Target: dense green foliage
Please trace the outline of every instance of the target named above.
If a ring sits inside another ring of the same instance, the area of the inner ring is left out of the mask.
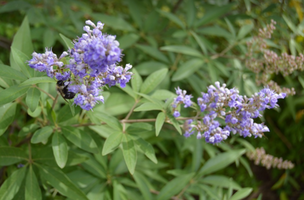
[[[286,77],[281,74],[268,74],[270,79],[285,87],[295,87],[296,94],[280,101],[280,109],[266,111],[262,120],[271,130],[262,138],[244,138],[233,136],[218,145],[212,145],[194,137],[186,138],[181,135],[184,131],[179,127],[184,122],[173,119],[170,107],[177,86],[197,97],[206,91],[207,86],[217,81],[239,89],[241,94],[250,96],[264,86],[256,84],[256,74],[246,67],[247,42],[258,35],[258,31],[273,19],[277,22],[272,38],[267,41],[267,48],[280,55],[285,52],[296,57],[303,52],[304,35],[303,12],[303,3],[297,0],[289,1],[268,1],[244,0],[232,1],[218,0],[200,1],[196,0],[162,1],[151,0],[103,1],[83,1],[79,0],[57,1],[2,1],[0,9],[0,136],[0,199],[174,199],[255,199],[303,199],[304,182],[303,131],[304,78],[302,70],[296,70]],[[105,103],[99,105],[92,111],[84,111],[65,102],[61,97],[53,107],[52,97],[56,96],[55,81],[28,67],[26,61],[30,59],[33,51],[44,52],[44,47],[52,47],[54,53],[60,54],[71,40],[82,34],[82,28],[86,19],[105,23],[105,32],[116,36],[123,51],[123,64],[129,63],[133,64],[133,78],[126,88],[112,87],[103,92]],[[262,146],[268,154],[292,161],[296,165],[292,170],[267,169],[255,166],[253,162],[247,159],[245,152]],[[197,113],[181,108],[182,117],[192,117]],[[256,56],[261,58],[261,52],[255,52]]]

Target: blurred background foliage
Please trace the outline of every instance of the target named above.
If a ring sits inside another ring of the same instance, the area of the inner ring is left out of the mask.
[[[82,34],[84,21],[88,19],[105,23],[104,32],[117,36],[124,54],[123,62],[132,64],[141,76],[145,77],[153,72],[163,68],[169,68],[168,76],[158,88],[174,92],[174,88],[179,87],[185,89],[195,97],[206,91],[206,86],[218,81],[227,83],[228,87],[237,87],[242,94],[251,95],[261,87],[256,86],[254,73],[247,69],[244,62],[246,51],[246,42],[258,34],[259,28],[263,28],[272,19],[277,22],[276,29],[272,38],[268,43],[271,49],[279,54],[286,52],[295,56],[303,52],[304,35],[303,8],[304,2],[300,0],[266,0],[262,1],[254,0],[107,0],[100,1],[95,0],[47,0],[25,0],[21,1],[0,1],[0,58],[3,63],[9,65],[9,57],[11,42],[23,19],[27,15],[29,22],[35,52],[44,52],[44,47],[52,47],[53,51],[58,54],[65,50],[65,46],[58,33],[72,39]],[[159,162],[164,162],[166,166],[158,172],[162,175],[168,176],[167,172],[171,169],[171,174],[178,173],[177,169],[181,169],[193,162],[202,163],[215,153],[229,149],[238,149],[249,143],[255,147],[264,147],[267,153],[291,161],[295,164],[295,168],[288,171],[273,169],[267,170],[250,162],[253,175],[251,176],[251,170],[237,163],[216,173],[231,177],[243,187],[254,187],[253,195],[247,198],[257,198],[257,194],[263,193],[263,199],[304,199],[303,193],[304,189],[304,148],[303,144],[304,120],[303,72],[296,71],[286,78],[279,74],[271,76],[274,80],[283,86],[295,88],[297,94],[280,101],[280,108],[276,111],[266,111],[264,118],[265,124],[270,128],[270,132],[263,139],[246,138],[245,140],[234,137],[217,146],[213,146],[201,141],[203,148],[194,150],[190,148],[192,142],[197,141],[193,138],[186,139],[181,137],[170,127],[165,128],[158,138],[148,140],[154,144]],[[125,100],[113,98],[104,105],[111,114],[115,114],[118,118],[129,111],[129,107],[123,108],[118,111],[110,108]],[[131,118],[155,118],[155,112],[136,112]],[[193,154],[196,150],[200,151],[204,159],[195,161]],[[120,89],[111,88],[112,95],[122,93]],[[183,116],[192,116],[184,111]]]

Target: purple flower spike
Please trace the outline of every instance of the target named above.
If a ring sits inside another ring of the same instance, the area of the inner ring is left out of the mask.
[[[261,116],[260,111],[278,107],[278,100],[286,97],[285,93],[278,94],[266,87],[259,92],[255,94],[250,98],[239,95],[239,91],[235,88],[231,89],[226,88],[225,83],[221,86],[219,82],[215,82],[215,86],[211,85],[208,88],[207,93],[202,93],[202,97],[198,97],[197,101],[201,111],[205,113],[205,115],[202,120],[192,121],[188,123],[185,129],[185,136],[188,137],[195,132],[197,133],[196,137],[199,139],[204,137],[207,143],[215,144],[227,139],[230,133],[234,134],[238,133],[240,136],[247,137],[262,137],[265,132],[269,132],[268,127],[263,124],[255,123],[253,119]],[[172,106],[175,115],[177,105],[181,104],[185,104],[185,107],[190,107],[189,102],[192,95],[186,95],[186,91],[182,91],[179,87],[176,90],[178,97],[174,99]],[[226,124],[220,124],[219,118],[223,118]]]

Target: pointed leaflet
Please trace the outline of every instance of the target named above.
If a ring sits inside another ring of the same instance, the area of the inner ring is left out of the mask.
[[[138,172],[136,172],[133,176],[138,187],[141,192],[142,193],[145,200],[152,200],[153,198],[149,189],[149,187],[146,183],[145,177],[143,175]]]
[[[31,165],[28,171],[27,178],[26,176],[25,191],[25,200],[40,200],[42,199],[41,192],[38,181],[34,172],[33,169],[32,165]]]
[[[42,142],[46,142],[52,133],[53,131],[53,127],[51,126],[48,126],[44,127],[36,131],[33,135],[31,139],[31,143],[35,144],[38,143]]]
[[[27,93],[26,99],[26,103],[31,111],[34,112],[38,106],[39,100],[40,100],[40,96],[41,92],[38,89],[34,88],[30,88],[28,92]]]
[[[62,34],[61,33],[59,34],[61,38],[64,42],[66,45],[68,49],[75,47],[74,46],[73,42],[68,38]]]
[[[24,167],[22,168],[17,170],[12,173],[5,181],[1,186],[0,191],[0,200],[8,200],[13,198],[18,191],[21,185],[25,175],[26,171],[26,167]]]
[[[202,59],[192,59],[182,64],[179,67],[172,77],[172,81],[176,81],[184,79],[188,77],[194,73],[200,68],[203,66],[204,62]]]
[[[16,109],[17,104],[15,103],[9,103],[2,106],[0,106],[0,136],[2,135],[13,121],[15,117]]]
[[[135,136],[131,136],[134,138],[135,145],[136,144],[141,151],[152,161],[157,164],[158,162],[152,145],[143,139],[139,137]]]
[[[20,27],[15,35],[12,44],[11,48],[12,47],[15,49],[17,49],[22,52],[28,56],[30,56],[33,52],[34,51],[33,48],[30,31],[29,23],[27,17],[25,17]]]
[[[143,81],[142,80],[141,76],[138,73],[134,67],[132,71],[133,72],[132,79],[131,78],[131,83],[132,87],[135,92],[139,92]]]
[[[141,93],[147,94],[151,92],[163,81],[167,74],[168,70],[167,67],[166,69],[162,69],[155,72],[148,76],[143,83],[141,89]]]
[[[28,85],[32,85],[40,83],[48,83],[52,82],[55,83],[56,81],[52,78],[44,76],[45,77],[35,77],[28,79],[20,84],[20,86]]]
[[[244,188],[239,190],[228,200],[236,200],[243,199],[249,195],[252,191],[252,188]]]
[[[102,155],[106,155],[112,152],[120,145],[122,140],[123,134],[122,132],[115,132],[111,134],[106,140],[103,146],[102,153]]]
[[[0,146],[0,165],[2,166],[6,166],[10,165],[23,161],[28,160],[28,158],[25,152],[25,151],[20,148],[10,147],[6,147],[2,146],[1,148]]]
[[[8,103],[12,101],[25,94],[28,90],[30,86],[13,86],[1,91],[0,92],[0,97],[1,95],[0,102],[0,106]]]
[[[23,81],[27,79],[27,78],[24,74],[17,70],[9,66],[2,64],[0,64],[0,77],[11,79],[19,80]]]
[[[209,9],[207,13],[200,19],[195,23],[195,26],[200,26],[209,23],[214,20],[218,18],[231,10],[231,8],[236,4],[232,3],[224,6],[212,7],[214,8]]]
[[[213,172],[217,171],[229,165],[236,160],[243,154],[247,151],[244,149],[240,150],[234,150],[219,154],[216,156],[208,160],[203,166],[200,170],[198,175],[202,175],[209,174]]]
[[[117,130],[122,130],[122,126],[120,122],[114,117],[105,113],[99,112],[95,112],[91,113],[91,114],[100,120],[104,122],[111,127]]]
[[[164,51],[168,51],[172,52],[179,53],[192,56],[198,57],[202,57],[202,54],[197,50],[193,48],[186,46],[170,45],[172,46],[164,46],[160,48],[160,49]]]
[[[166,116],[165,115],[163,112],[160,112],[157,117],[155,124],[155,128],[156,136],[158,136],[163,125],[165,121]]]
[[[189,174],[182,175],[180,176],[175,178],[165,185],[162,189],[158,195],[156,199],[159,200],[166,200],[180,192],[183,188],[187,186],[194,175],[196,173],[191,173]]]
[[[232,178],[220,175],[212,175],[210,176],[204,177],[198,181],[201,183],[208,184],[218,187],[228,188],[231,187],[234,189],[241,189],[241,188],[236,182],[232,180]]]
[[[122,146],[123,156],[128,169],[131,174],[134,174],[137,160],[137,153],[134,142],[130,136],[126,134],[124,134],[123,137],[123,148]]]
[[[66,142],[64,138],[60,133],[56,132],[53,134],[52,141],[52,147],[54,156],[57,164],[60,168],[64,168],[65,165],[67,161],[68,157],[68,147]]]
[[[34,76],[34,69],[28,66],[27,61],[31,60],[30,59],[30,57],[25,54],[21,51],[13,47],[11,47],[11,56],[13,60],[13,64],[12,62],[11,65],[14,69],[18,70],[20,69],[23,73],[23,74],[29,78]]]
[[[56,189],[63,195],[72,199],[83,200],[88,200],[85,194],[68,178],[61,170],[53,168],[47,166],[37,165],[39,167],[40,175],[51,185]]]
[[[144,45],[140,45],[139,44],[135,45],[135,46],[147,54],[159,60],[160,61],[167,63],[169,63],[169,61],[167,57],[161,52],[156,48],[151,46]]]
[[[62,127],[62,132],[63,134],[67,139],[78,147],[86,151],[93,153],[99,153],[99,150],[97,145],[93,139],[88,133],[81,131],[77,128],[73,127]]]
[[[158,10],[158,12],[162,14],[164,16],[170,20],[175,23],[183,29],[185,29],[185,25],[184,24],[177,16],[172,13],[163,11],[162,10]]]

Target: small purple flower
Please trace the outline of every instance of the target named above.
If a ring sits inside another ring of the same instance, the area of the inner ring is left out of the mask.
[[[231,89],[226,88],[225,83],[221,86],[219,82],[215,82],[215,86],[211,85],[208,88],[207,93],[202,93],[202,97],[198,97],[197,101],[201,111],[205,114],[201,121],[197,119],[196,124],[192,121],[190,125],[191,129],[187,128],[185,130],[185,136],[188,137],[195,132],[197,133],[197,139],[204,137],[207,143],[215,144],[227,139],[230,133],[235,134],[237,133],[244,137],[262,137],[264,132],[269,132],[268,127],[263,124],[255,123],[253,119],[261,116],[260,111],[277,107],[278,100],[286,97],[286,93],[277,94],[272,90],[266,87],[259,92],[255,94],[250,98],[239,95],[239,91],[235,88]],[[177,87],[176,92],[178,96],[174,99],[174,103],[172,104],[173,110],[175,113],[177,105],[185,104],[185,107],[189,107],[189,100],[193,96],[188,95],[190,98],[186,98],[186,92]],[[220,118],[224,119],[226,125],[220,124],[219,120]]]

